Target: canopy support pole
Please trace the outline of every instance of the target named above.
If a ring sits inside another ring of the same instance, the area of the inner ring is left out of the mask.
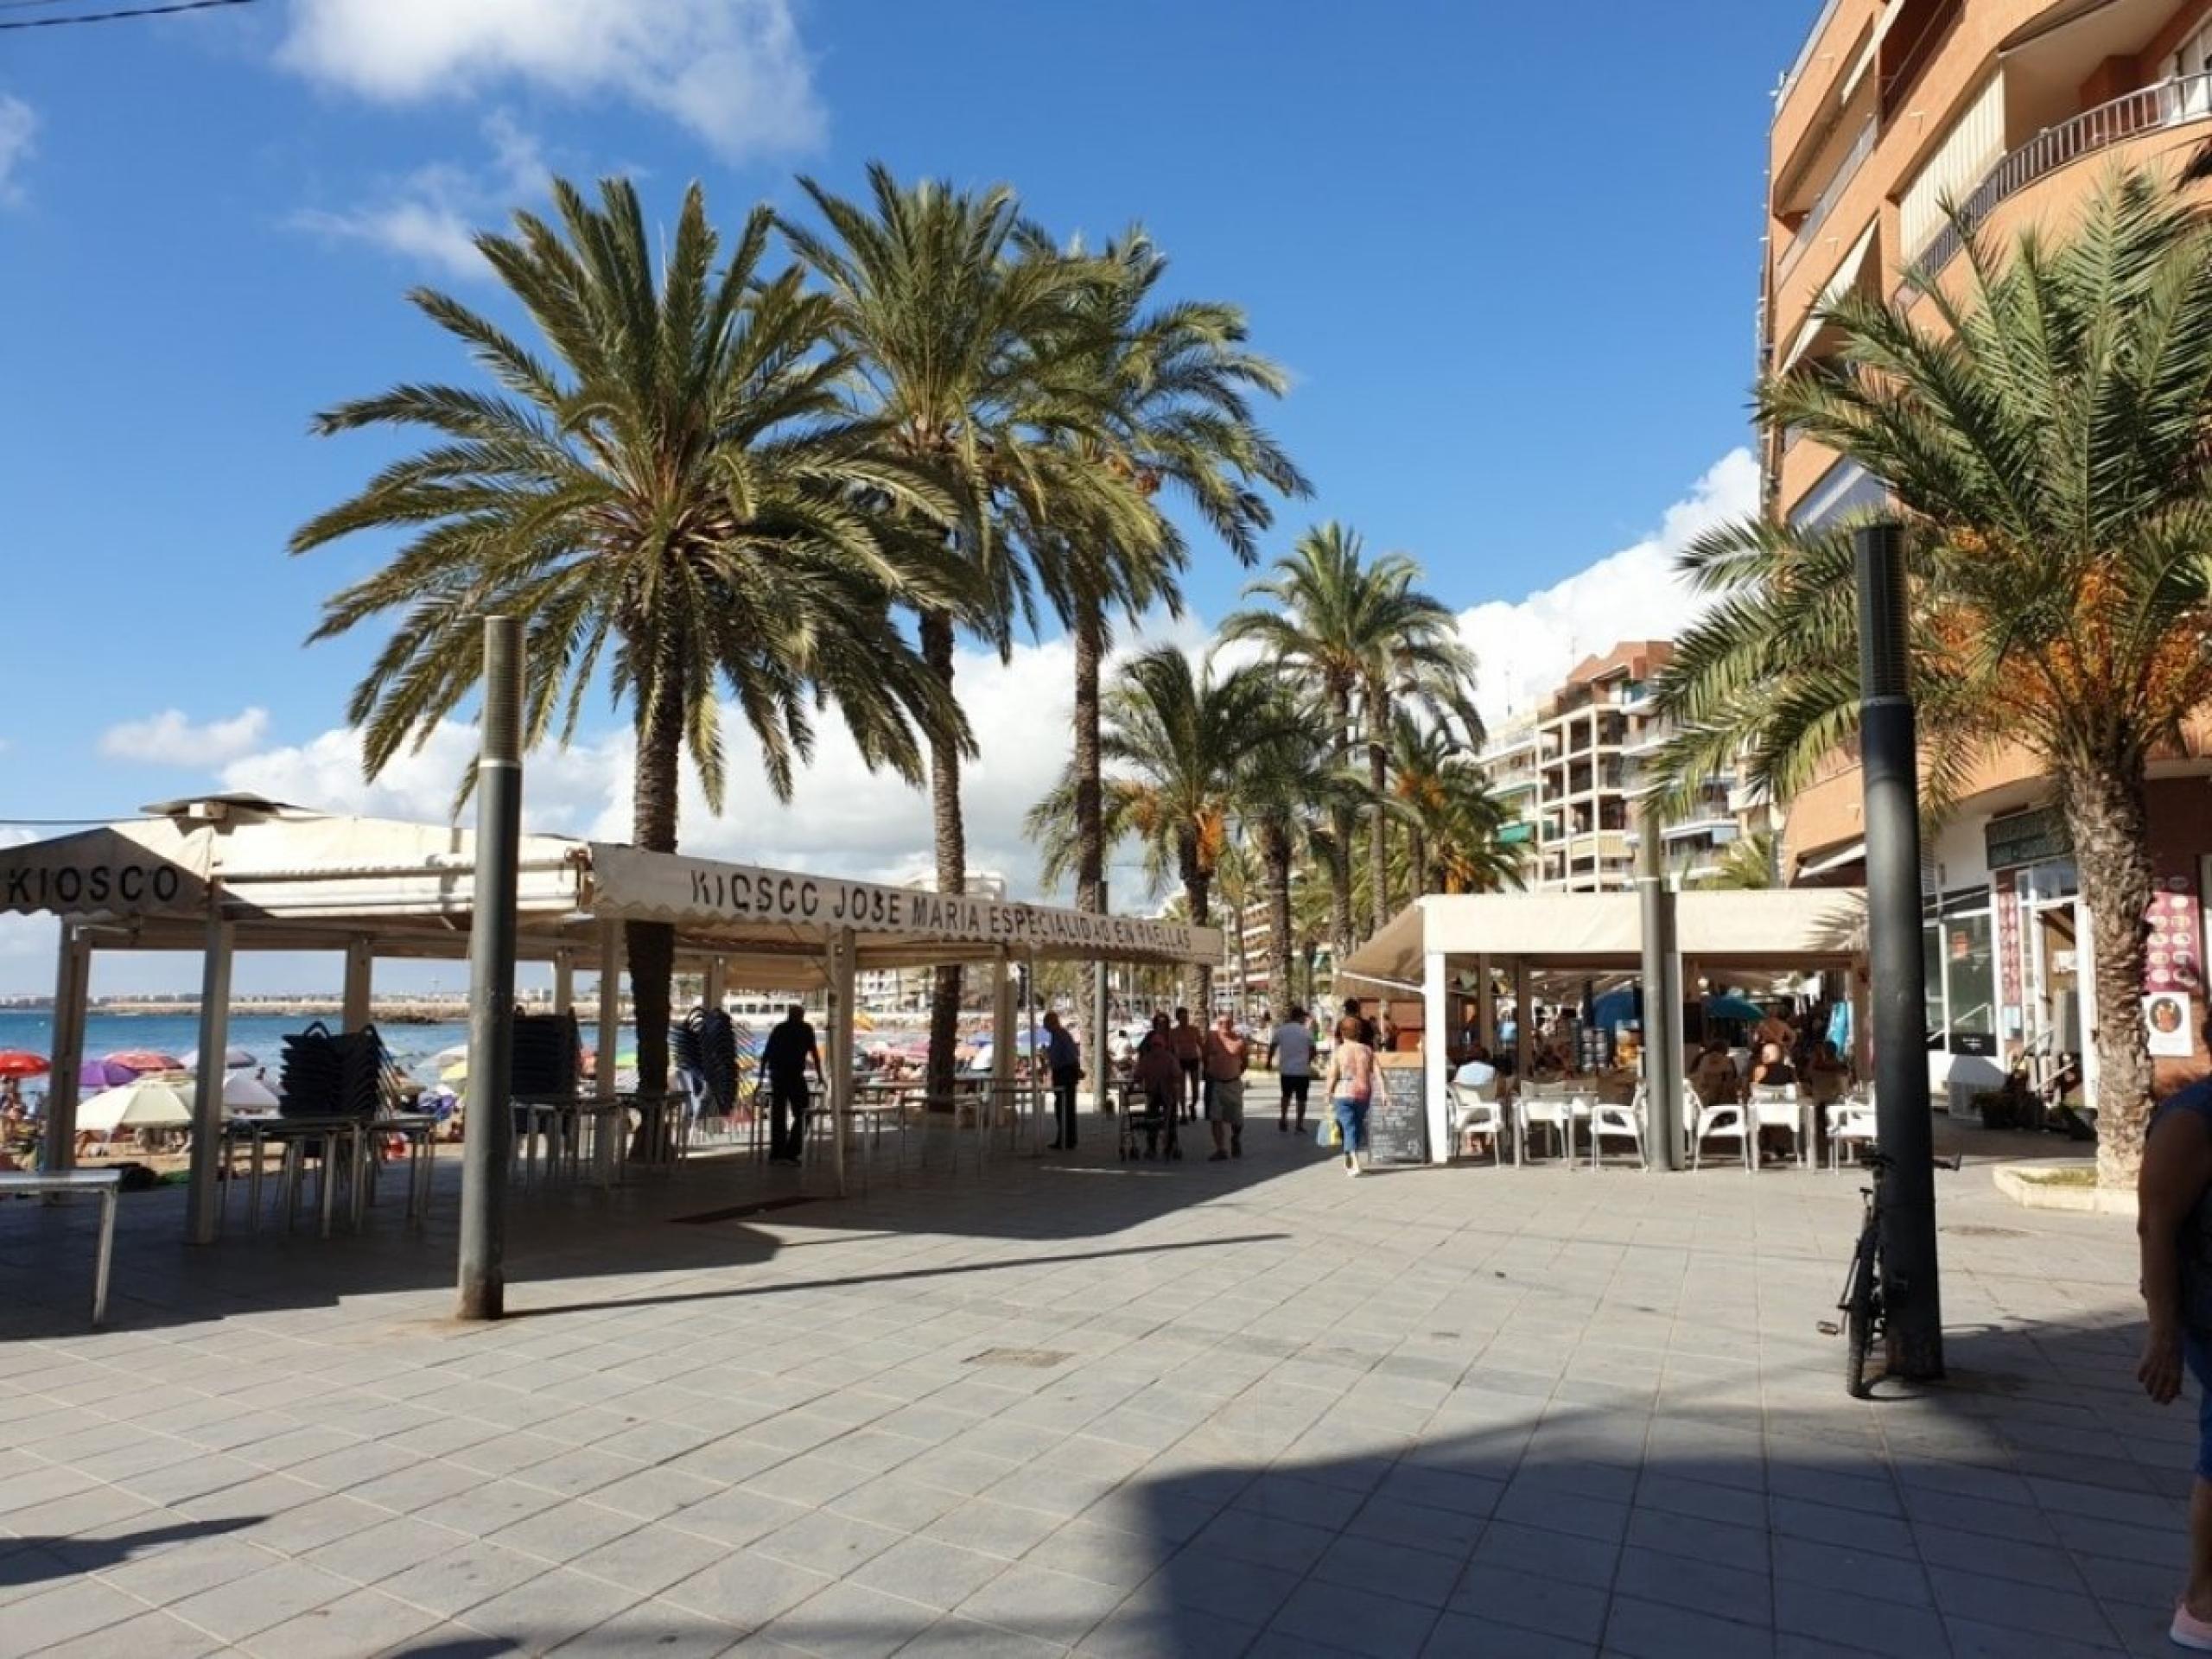
[[[223,1091],[227,1077],[228,1019],[235,927],[220,915],[219,899],[212,893],[204,950],[187,1206],[188,1242],[199,1245],[215,1242],[221,1215],[220,1165],[222,1160]]]
[[[79,1073],[84,1059],[84,1028],[88,995],[91,942],[80,929],[66,921],[60,925],[53,1019],[53,1052],[41,1156],[41,1168],[50,1174],[74,1167],[76,1125],[80,1083]]]
[[[1090,979],[1090,1013],[1085,1037],[1090,1053],[1094,1109],[1103,1113],[1112,1110],[1112,1072],[1107,1034],[1109,1020],[1109,965],[1103,957],[1092,963]],[[1108,912],[1107,884],[1102,880],[1099,887],[1099,908],[1102,915]]]
[[[1441,951],[1427,951],[1424,956],[1423,990],[1424,1028],[1421,1042],[1424,1101],[1428,1119],[1430,1160],[1433,1164],[1448,1164],[1456,1150],[1452,1131],[1453,1112],[1448,1088],[1449,1015],[1450,986],[1448,957]]]
[[[1497,1002],[1491,957],[1484,953],[1477,958],[1477,1008],[1476,1021],[1478,1039],[1496,1054],[1500,1046],[1497,1025]]]
[[[702,1005],[709,1011],[717,1010],[722,1007],[726,993],[726,959],[718,955],[708,958],[702,978]]]
[[[1016,1033],[1014,983],[1011,975],[1011,957],[1007,946],[997,946],[994,955],[993,1047],[989,1103],[978,1125],[979,1169],[989,1137],[990,1123],[1002,1107],[1010,1109],[1013,1104],[1014,1052]]]
[[[594,1096],[601,1103],[612,1103],[615,1099],[620,1022],[620,981],[623,956],[623,929],[620,921],[602,920],[599,924],[598,1036]],[[615,1174],[615,1152],[620,1132],[609,1122],[594,1149],[598,1179],[603,1185],[613,1185]]]
[[[341,1015],[342,1028],[348,1033],[361,1031],[372,1022],[373,947],[366,937],[349,939],[346,950]]]
[[[1529,963],[1525,957],[1517,957],[1514,964],[1514,976],[1516,1027],[1515,1073],[1517,1080],[1526,1081],[1533,1072],[1533,1058],[1536,1046],[1533,987]]]
[[[574,959],[572,951],[564,947],[556,950],[553,961],[553,1011],[557,1014],[569,1014],[574,1013]]]
[[[832,1138],[832,1166],[837,1198],[843,1199],[848,1192],[847,1150],[853,1082],[853,1054],[855,1033],[855,950],[854,931],[848,927],[832,932],[828,960],[827,988],[829,1003],[826,1035],[830,1047],[828,1080]],[[719,958],[709,970],[710,981],[719,977]]]
[[[1027,1133],[1023,1151],[1029,1155],[1035,1155],[1038,1128],[1044,1109],[1043,1088],[1043,1068],[1039,1062],[1036,1006],[1039,997],[1036,953],[1033,944],[1027,957],[1027,992],[1025,1011],[1028,1038],[1028,1106],[1027,1121]]]

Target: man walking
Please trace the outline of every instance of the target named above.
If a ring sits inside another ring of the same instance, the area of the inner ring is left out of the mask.
[[[1181,1072],[1180,1116],[1185,1121],[1197,1121],[1201,1098],[1205,1033],[1192,1024],[1189,1008],[1179,1006],[1174,1011],[1174,1022],[1168,1037]]]
[[[1244,1075],[1249,1065],[1249,1041],[1236,1027],[1233,1014],[1223,1012],[1205,1040],[1204,1058],[1207,1114],[1215,1149],[1209,1160],[1218,1161],[1242,1156]]]
[[[1077,1091],[1082,1075],[1079,1047],[1055,1010],[1044,1014],[1043,1026],[1047,1033],[1046,1058],[1054,1096],[1056,1117],[1056,1137],[1048,1146],[1051,1150],[1075,1150],[1077,1144]]]
[[[1295,1128],[1302,1133],[1307,1107],[1315,1044],[1303,1009],[1293,1005],[1287,1019],[1272,1032],[1268,1050],[1269,1064],[1278,1071],[1280,1089],[1279,1133],[1292,1129],[1292,1109],[1295,1105]]]
[[[823,1082],[823,1069],[815,1032],[805,1020],[803,1006],[794,1003],[787,1007],[786,1018],[771,1030],[761,1057],[769,1078],[772,1109],[770,1162],[796,1165],[801,1161],[809,1098],[805,1068],[810,1062],[817,1083]]]

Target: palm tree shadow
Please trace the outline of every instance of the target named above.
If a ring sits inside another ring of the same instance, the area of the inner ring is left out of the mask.
[[[0,1588],[19,1587],[51,1580],[68,1579],[121,1566],[150,1548],[250,1529],[267,1517],[247,1516],[176,1523],[111,1538],[26,1535],[8,1541],[8,1553],[0,1556]]]

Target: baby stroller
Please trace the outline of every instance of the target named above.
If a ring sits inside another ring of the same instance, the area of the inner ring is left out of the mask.
[[[1118,1115],[1118,1157],[1124,1161],[1164,1155],[1168,1161],[1180,1160],[1182,1154],[1177,1133],[1178,1103],[1173,1096],[1164,1099],[1153,1099],[1141,1086],[1132,1087],[1126,1098],[1126,1109]],[[1137,1144],[1141,1135],[1144,1144],[1141,1154]],[[1164,1132],[1164,1152],[1159,1147]]]

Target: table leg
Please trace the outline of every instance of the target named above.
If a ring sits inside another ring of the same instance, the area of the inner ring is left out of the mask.
[[[257,1234],[261,1222],[261,1197],[264,1149],[264,1135],[260,1125],[256,1124],[249,1133],[251,1166],[249,1175],[249,1235]]]
[[[333,1177],[336,1150],[334,1135],[326,1129],[321,1135],[321,1154],[318,1201],[320,1236],[326,1240],[332,1236],[334,1195]]]
[[[96,1259],[92,1305],[92,1326],[97,1330],[105,1325],[118,1198],[117,1189],[111,1187],[101,1191],[99,1233]]]
[[[352,1228],[357,1233],[361,1230],[365,1211],[367,1185],[380,1161],[381,1149],[377,1138],[368,1125],[364,1124],[353,1131],[354,1154],[352,1162],[353,1175],[350,1217]]]

